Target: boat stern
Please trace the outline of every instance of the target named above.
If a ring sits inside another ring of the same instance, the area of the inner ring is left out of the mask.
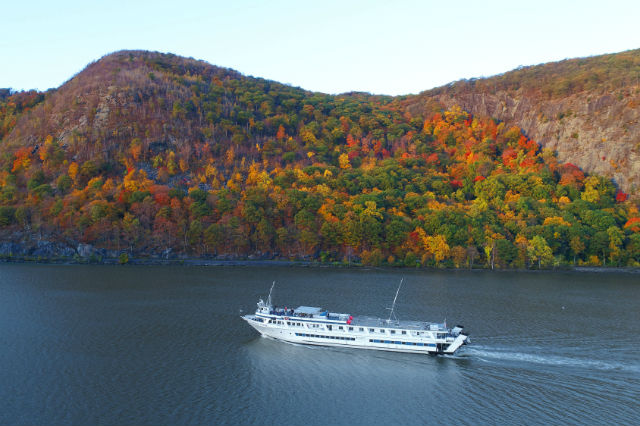
[[[453,354],[462,346],[470,343],[469,334],[464,332],[464,326],[458,325],[452,329],[450,334],[454,336],[453,340],[441,353],[448,354]]]

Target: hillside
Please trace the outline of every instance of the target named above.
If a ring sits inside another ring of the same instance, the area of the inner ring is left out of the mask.
[[[640,49],[614,54],[574,59],[522,68],[497,76],[484,79],[458,81],[447,86],[424,92],[420,95],[407,101],[408,108],[415,113],[458,105],[475,115],[496,118],[509,124],[519,126],[528,136],[542,145],[555,151],[561,161],[572,162],[588,173],[596,173],[613,179],[625,191],[635,195],[640,188]]]
[[[90,65],[58,89],[45,93],[0,93],[1,146],[0,169],[0,254],[7,256],[141,256],[160,257],[191,256],[227,258],[247,257],[357,261],[372,265],[526,267],[580,263],[590,265],[636,265],[640,260],[640,217],[637,206],[607,178],[586,174],[526,137],[518,127],[486,117],[472,115],[454,105],[441,108],[437,103],[451,95],[443,93],[396,98],[358,93],[330,96],[242,75],[234,71],[174,55],[125,50],[109,55]]]

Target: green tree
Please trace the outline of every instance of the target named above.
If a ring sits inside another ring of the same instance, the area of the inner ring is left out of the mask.
[[[529,240],[528,254],[531,259],[538,262],[538,268],[540,269],[542,265],[547,265],[552,262],[553,258],[553,254],[551,249],[544,238],[538,235]]]
[[[607,233],[609,238],[609,246],[610,260],[612,264],[614,263],[619,264],[619,261],[622,255],[622,248],[623,244],[624,234],[617,226],[612,226],[607,229]]]
[[[204,239],[207,246],[214,251],[215,254],[217,254],[218,248],[223,245],[224,241],[224,232],[221,225],[215,223],[208,226],[204,232]]]
[[[7,226],[13,222],[15,218],[15,208],[10,206],[0,206],[0,226]]]
[[[187,240],[193,251],[194,246],[198,246],[200,244],[203,231],[203,226],[199,220],[194,220],[189,224],[189,228],[187,232]]]
[[[606,266],[606,253],[609,249],[609,234],[605,231],[597,231],[593,236],[590,242],[590,251],[598,255],[602,254],[602,264]]]
[[[570,245],[573,255],[573,263],[575,266],[577,256],[579,256],[585,249],[586,248],[584,243],[583,242],[581,237],[576,235],[572,237],[570,241]]]
[[[275,236],[275,229],[271,224],[266,218],[262,218],[256,227],[258,243],[261,250],[272,251],[273,240]]]
[[[640,263],[640,234],[634,233],[629,237],[626,245],[626,249],[629,256],[632,259],[637,263]]]

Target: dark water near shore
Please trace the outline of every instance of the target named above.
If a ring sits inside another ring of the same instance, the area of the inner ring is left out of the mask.
[[[639,424],[640,413],[640,275],[619,273],[549,273],[429,272],[394,270],[258,267],[151,267],[6,265],[0,265],[0,424],[511,424]],[[252,311],[259,296],[266,296],[271,282],[276,279],[275,301],[283,306],[322,305],[333,311],[377,316],[384,315],[401,277],[406,278],[398,300],[399,318],[464,324],[471,333],[472,345],[455,357],[444,357],[298,346],[262,338],[239,318],[239,310]]]

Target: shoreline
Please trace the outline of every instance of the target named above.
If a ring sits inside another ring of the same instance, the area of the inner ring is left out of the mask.
[[[289,267],[328,268],[361,268],[434,271],[465,271],[474,272],[489,271],[498,273],[503,272],[520,272],[524,273],[547,272],[619,273],[640,274],[640,268],[636,267],[580,266],[565,266],[542,269],[491,269],[481,266],[477,266],[471,269],[467,268],[446,268],[414,267],[383,265],[377,266],[355,263],[347,264],[340,262],[327,262],[294,260],[256,259],[239,259],[231,260],[196,258],[176,258],[172,259],[150,258],[130,258],[123,264],[119,258],[63,258],[1,257],[0,263],[29,264],[58,265],[79,265],[146,266],[197,266],[220,267],[248,267],[261,266],[276,267],[280,266]]]

